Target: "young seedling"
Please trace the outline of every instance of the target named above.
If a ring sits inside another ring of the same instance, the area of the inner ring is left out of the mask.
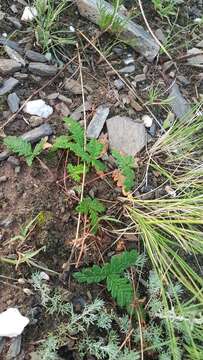
[[[131,314],[133,310],[132,307],[134,294],[133,291],[133,287],[130,280],[124,277],[124,271],[130,267],[135,266],[138,258],[138,254],[136,250],[129,251],[124,251],[121,255],[117,255],[112,257],[110,263],[106,263],[101,267],[97,265],[93,265],[93,267],[89,268],[85,268],[80,272],[78,272],[73,275],[76,280],[80,283],[85,283],[89,284],[98,283],[105,281],[107,285],[107,289],[120,307],[125,307]]]
[[[91,231],[95,234],[97,232],[99,224],[100,219],[102,219],[98,216],[106,211],[105,207],[100,201],[96,199],[92,199],[89,197],[85,197],[79,204],[76,208],[76,211],[82,214],[89,216],[90,220],[91,227]]]
[[[118,166],[118,168],[122,176],[122,178],[120,182],[125,192],[129,192],[133,187],[135,183],[135,159],[131,156],[124,156],[119,153],[119,152],[114,150],[113,152],[112,150],[112,154],[116,161],[116,163]],[[118,175],[118,179],[119,181],[119,177]]]
[[[63,48],[66,45],[75,45],[75,39],[72,33],[63,25],[60,20],[61,17],[64,13],[67,8],[68,0],[62,0],[56,5],[54,0],[34,0],[34,6],[37,11],[37,16],[34,21],[33,24],[35,35],[37,42],[42,48],[43,51],[52,51],[56,58],[57,56],[57,52],[61,53],[64,51]]]
[[[26,162],[28,166],[32,166],[33,161],[36,157],[40,155],[40,154],[44,149],[44,144],[46,143],[47,139],[48,138],[42,138],[40,142],[35,145],[34,149],[32,149],[32,147],[30,143],[20,137],[12,136],[8,136],[4,139],[4,143],[10,151],[24,157]]]
[[[105,171],[105,166],[99,159],[103,149],[103,145],[95,139],[88,140],[85,148],[84,145],[84,129],[75,120],[70,117],[63,119],[68,128],[68,134],[57,137],[53,146],[53,150],[64,149],[71,151],[75,155],[83,162],[76,165],[68,164],[67,168],[69,176],[75,181],[79,181],[83,173],[84,169],[83,163],[86,162],[86,167],[85,171],[87,172],[92,167],[96,169],[96,171]]]

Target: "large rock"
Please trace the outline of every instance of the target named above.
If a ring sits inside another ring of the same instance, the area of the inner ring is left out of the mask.
[[[29,64],[29,68],[30,72],[36,75],[41,76],[47,76],[45,77],[54,76],[57,72],[57,67],[53,65],[48,65],[43,63],[37,62],[33,62]]]
[[[18,62],[12,59],[0,59],[0,73],[4,75],[11,74],[17,71],[21,68],[21,64]]]
[[[124,23],[123,28],[121,28],[121,32],[118,37],[129,43],[128,44],[132,47],[137,51],[147,58],[148,61],[153,61],[157,55],[159,51],[159,46],[152,36],[147,32],[143,28],[143,27],[130,20],[119,11],[115,18],[120,20],[121,24]],[[80,14],[98,25],[101,17],[100,10],[98,4],[98,0],[75,0],[78,7]],[[100,7],[104,9],[108,14],[114,15],[115,13],[113,6],[104,0],[100,0],[99,3]],[[108,30],[111,30],[110,26]]]
[[[137,122],[128,117],[124,116],[116,116],[106,120],[110,146],[112,150],[113,149],[120,151],[125,154],[134,156],[140,151],[141,151],[146,144],[147,138],[144,123]]]

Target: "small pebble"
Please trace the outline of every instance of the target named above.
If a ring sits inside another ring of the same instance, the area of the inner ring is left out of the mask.
[[[115,86],[117,90],[119,90],[123,89],[125,85],[124,84],[122,80],[118,79],[117,79],[115,80],[114,81],[114,86]]]
[[[24,80],[28,78],[28,74],[23,73],[19,72],[16,72],[14,75],[15,78],[19,80]]]
[[[58,99],[67,104],[67,105],[71,105],[72,103],[72,99],[60,94],[58,95]]]
[[[37,9],[34,7],[26,6],[24,9],[21,19],[21,20],[26,22],[31,21],[37,16]]]
[[[123,61],[125,65],[128,65],[134,63],[134,59],[132,57],[128,57],[130,58],[124,59],[124,61]]]
[[[72,298],[72,302],[74,309],[75,312],[81,312],[81,311],[84,307],[86,303],[85,299],[81,296],[75,296]]]
[[[153,121],[152,117],[151,117],[148,115],[143,115],[142,117],[142,121],[143,121],[146,128],[150,128],[152,125]]]
[[[30,126],[34,128],[35,127],[39,126],[39,125],[43,124],[44,121],[41,117],[37,116],[31,116],[29,120]]]
[[[6,182],[7,180],[7,176],[3,175],[4,176],[0,176],[0,183]]]
[[[43,63],[48,61],[47,60],[46,57],[42,54],[32,50],[27,50],[25,54],[26,58],[27,58],[32,61],[35,62],[39,62]]]
[[[133,64],[134,65],[130,65],[123,68],[119,70],[119,73],[125,74],[129,74],[134,72],[135,70],[135,65]]]
[[[7,101],[10,111],[13,113],[17,112],[19,108],[20,104],[20,100],[16,93],[15,92],[10,94],[9,94],[7,98]]]
[[[20,163],[19,159],[14,156],[11,155],[11,157],[10,155],[7,161],[8,163],[14,167],[21,165],[20,164]]]

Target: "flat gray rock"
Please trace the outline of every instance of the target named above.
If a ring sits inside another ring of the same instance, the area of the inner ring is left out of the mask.
[[[0,96],[4,95],[12,91],[14,88],[19,82],[18,80],[12,77],[11,77],[7,80],[5,80],[3,84],[0,88]]]
[[[18,62],[12,59],[0,59],[0,73],[4,75],[11,74],[19,70],[20,70],[21,66],[22,65]]]
[[[6,46],[4,45],[6,45],[13,49],[22,54],[23,52],[23,50],[16,42],[3,37],[0,37],[0,45]]]
[[[26,58],[27,58],[32,61],[35,62],[46,63],[47,61],[46,57],[44,55],[32,50],[27,50],[25,54]]]
[[[96,110],[96,112],[87,128],[87,137],[90,138],[98,138],[101,132],[105,122],[109,114],[109,107],[108,107],[104,105],[100,105]]]
[[[29,71],[34,74],[40,76],[47,76],[45,77],[54,76],[57,72],[57,67],[53,65],[48,65],[43,63],[37,62],[33,62],[29,64]]]
[[[10,59],[14,60],[21,64],[23,65],[21,66],[25,66],[25,61],[19,53],[15,50],[6,45],[5,47],[4,45],[4,48],[6,52]]]
[[[32,143],[35,142],[39,141],[42,138],[46,136],[49,136],[53,134],[53,131],[50,125],[46,123],[36,128],[29,131],[21,136],[23,139],[28,141]]]
[[[171,87],[169,95],[170,103],[173,111],[178,118],[184,117],[185,115],[191,111],[191,110],[190,106],[186,100],[182,95],[177,84],[175,82],[174,85]]]
[[[147,139],[145,127],[143,123],[137,122],[128,117],[124,116],[116,116],[106,120],[110,146],[112,150],[113,149],[120,151],[125,154],[134,156],[140,151],[141,151],[146,144]]]
[[[8,105],[11,112],[14,113],[18,111],[20,103],[20,100],[16,93],[15,92],[10,94],[9,93],[7,100]]]

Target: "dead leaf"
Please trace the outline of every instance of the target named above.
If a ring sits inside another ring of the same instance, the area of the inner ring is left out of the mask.
[[[116,247],[116,251],[119,252],[127,250],[126,249],[125,244],[123,240],[119,240],[117,243]]]
[[[99,138],[99,144],[100,142],[103,146],[102,152],[101,153],[99,157],[100,158],[106,154],[108,150],[109,146],[108,135],[107,133],[105,134],[101,134],[101,136]]]
[[[113,180],[117,182],[117,186],[123,188],[125,179],[125,175],[124,177],[118,169],[117,169],[113,171],[112,176]]]
[[[43,145],[43,150],[49,149],[53,147],[53,145],[51,143],[47,142]]]

